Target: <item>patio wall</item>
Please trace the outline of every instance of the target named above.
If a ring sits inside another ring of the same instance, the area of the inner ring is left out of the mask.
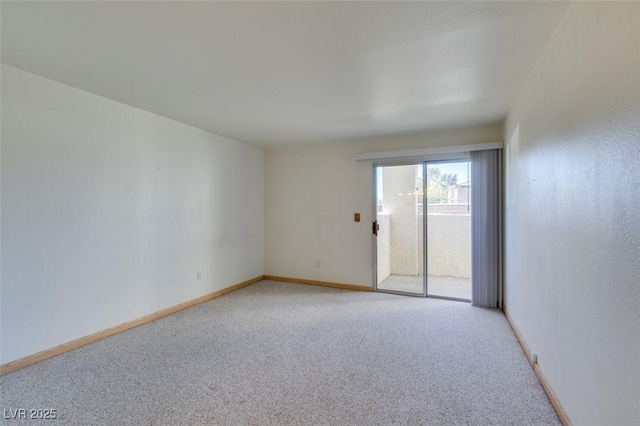
[[[389,214],[378,214],[377,218],[380,230],[376,239],[377,247],[377,282],[378,284],[388,277],[391,273],[390,239],[390,218]]]
[[[427,244],[429,275],[471,278],[471,225],[470,214],[428,214],[427,219],[428,235]],[[378,259],[377,270],[379,283],[391,274],[415,276],[423,274],[422,262],[423,256],[423,246],[422,215],[418,215],[407,223],[402,215],[396,215],[384,213],[378,215],[380,230],[377,240],[377,253]]]
[[[467,214],[427,214],[427,221],[427,248],[429,275],[469,278],[471,277],[471,216]]]

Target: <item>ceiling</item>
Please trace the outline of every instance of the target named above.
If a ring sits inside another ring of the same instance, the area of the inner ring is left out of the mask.
[[[2,62],[208,131],[262,147],[278,144],[323,141],[415,132],[501,122],[505,115],[567,8],[568,3],[529,1],[507,2],[114,2],[74,1],[2,2]]]

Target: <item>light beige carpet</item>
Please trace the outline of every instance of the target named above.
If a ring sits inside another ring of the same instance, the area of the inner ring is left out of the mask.
[[[383,425],[395,424],[418,425],[559,425],[559,421],[501,312],[452,301],[416,298],[265,281],[5,376],[0,377],[0,409],[33,408],[56,408],[58,419],[43,424],[75,425],[286,424]],[[3,423],[21,425],[30,421],[0,419]]]

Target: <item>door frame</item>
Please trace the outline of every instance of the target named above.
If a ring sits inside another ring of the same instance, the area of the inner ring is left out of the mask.
[[[427,235],[426,231],[425,208],[423,207],[422,234],[423,232],[423,252],[422,261],[423,265],[422,288],[422,293],[414,293],[394,290],[382,289],[378,289],[378,254],[377,241],[378,236],[372,233],[373,243],[373,254],[374,258],[373,265],[373,291],[377,292],[424,298],[428,296],[426,268],[427,253],[426,250],[426,239]],[[414,161],[398,161],[375,163],[373,165],[373,210],[374,224],[377,223],[377,174],[378,168],[398,166],[416,166],[420,165],[422,169],[423,180],[422,185],[422,197],[424,207],[426,201],[425,180],[426,161],[416,160]]]
[[[468,161],[472,160],[469,152],[459,152],[457,153],[443,154],[424,156],[413,158],[374,161],[372,165],[373,169],[373,209],[374,227],[377,222],[377,172],[378,168],[393,166],[421,165],[423,177],[422,187],[423,217],[422,219],[423,223],[422,229],[423,235],[423,293],[414,293],[382,289],[378,289],[378,280],[377,273],[378,269],[377,242],[377,236],[372,231],[373,251],[373,291],[377,292],[424,298],[428,297],[433,298],[466,302],[470,302],[469,299],[458,298],[447,296],[431,295],[428,291],[428,247],[427,240],[428,236],[427,215],[427,193],[425,188],[427,167],[432,164]]]

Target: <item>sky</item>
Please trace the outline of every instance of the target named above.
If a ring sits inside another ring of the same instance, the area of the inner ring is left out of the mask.
[[[437,167],[444,173],[450,173],[458,175],[458,183],[466,182],[470,180],[469,171],[469,164],[468,160],[463,162],[449,163],[438,163],[429,165],[429,167]]]

